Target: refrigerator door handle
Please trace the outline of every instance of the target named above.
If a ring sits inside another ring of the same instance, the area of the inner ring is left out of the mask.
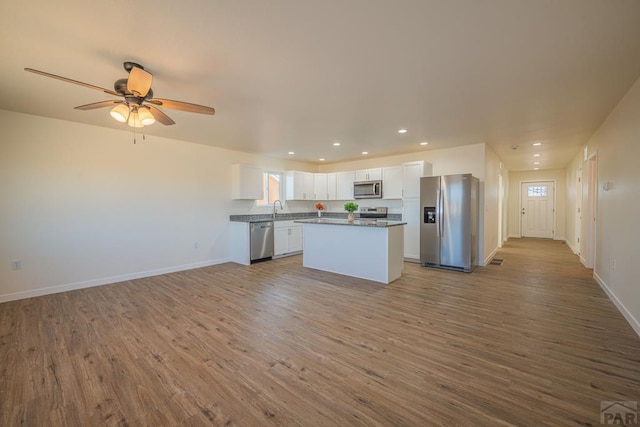
[[[439,224],[440,228],[440,236],[444,236],[444,201],[445,195],[443,190],[440,190],[440,196],[439,200],[440,212]]]
[[[436,233],[437,237],[441,237],[441,199],[440,201],[441,194],[440,190],[436,190],[436,223],[437,221],[436,228]]]

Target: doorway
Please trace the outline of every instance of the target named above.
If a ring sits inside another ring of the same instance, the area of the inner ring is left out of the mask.
[[[555,205],[555,183],[552,181],[542,181],[538,182],[521,182],[521,237],[553,238],[554,234],[555,214],[554,203]]]

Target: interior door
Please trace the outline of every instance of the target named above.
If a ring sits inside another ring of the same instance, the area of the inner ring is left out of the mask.
[[[521,184],[521,237],[553,238],[554,232],[554,182],[525,182]]]

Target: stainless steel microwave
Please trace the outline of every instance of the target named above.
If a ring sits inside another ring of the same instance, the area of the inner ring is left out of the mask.
[[[376,181],[366,181],[354,182],[354,189],[353,193],[355,199],[365,199],[382,198],[382,181],[378,180]]]

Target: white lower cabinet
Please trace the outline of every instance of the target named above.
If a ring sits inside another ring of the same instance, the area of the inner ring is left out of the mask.
[[[405,260],[415,262],[420,260],[420,221],[421,217],[420,212],[420,199],[416,198],[412,199],[403,199],[402,216],[402,221],[406,223],[404,230],[404,254]]]
[[[288,252],[288,234],[291,228],[278,227],[274,227],[274,256],[282,255]]]
[[[303,229],[302,224],[297,224],[289,228],[288,241],[288,252],[291,253],[299,252],[303,250]]]
[[[298,224],[293,221],[276,221],[274,224],[274,256],[279,256],[292,255],[302,251],[302,243],[303,237],[302,224]]]

